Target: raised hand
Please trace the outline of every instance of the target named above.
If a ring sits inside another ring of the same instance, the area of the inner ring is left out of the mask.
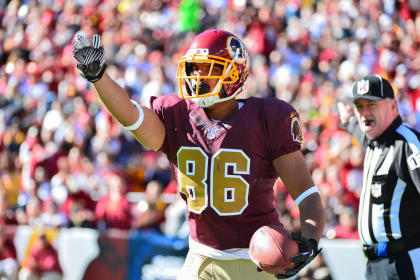
[[[92,83],[98,81],[102,77],[104,73],[106,68],[106,64],[104,58],[104,49],[101,42],[100,36],[97,34],[93,35],[92,46],[85,34],[81,32],[77,32],[75,36],[73,44],[74,47],[73,56],[77,61],[77,67],[81,75],[87,80]]]
[[[349,122],[350,118],[355,115],[354,114],[353,108],[351,105],[347,105],[341,102],[338,102],[337,106],[338,106],[339,115],[340,119],[342,125],[346,126]]]

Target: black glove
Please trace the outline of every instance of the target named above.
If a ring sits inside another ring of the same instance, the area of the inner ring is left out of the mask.
[[[82,77],[91,82],[95,82],[99,80],[103,75],[106,69],[106,65],[104,59],[104,49],[101,42],[100,36],[96,33],[93,37],[93,47],[90,43],[85,34],[80,32],[75,35],[75,39],[73,43],[74,48],[73,55],[77,62],[77,67]]]
[[[275,275],[277,279],[286,279],[291,277],[295,275],[304,267],[308,264],[320,253],[322,249],[318,249],[318,244],[316,240],[312,239],[307,239],[299,234],[291,232],[290,237],[298,243],[299,247],[299,254],[291,258],[291,262],[296,265],[292,268],[287,270],[282,274],[277,274]]]

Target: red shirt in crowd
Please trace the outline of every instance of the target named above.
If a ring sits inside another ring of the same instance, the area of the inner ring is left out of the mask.
[[[62,272],[59,262],[58,254],[54,247],[50,244],[46,244],[44,248],[39,247],[41,246],[34,245],[31,250],[26,264],[25,266],[32,272],[40,274],[49,271],[53,271]]]
[[[335,234],[335,238],[344,239],[359,239],[359,237],[357,229],[351,229],[347,227],[342,225],[339,225],[334,228]]]
[[[4,260],[9,258],[16,259],[17,253],[16,255],[16,250],[14,244],[10,239],[6,239],[3,245],[0,249],[0,260]]]
[[[110,199],[110,195],[106,195],[101,197],[97,203],[95,211],[95,218],[97,222],[101,221],[105,222],[107,227],[109,228],[130,229],[131,225],[131,215],[129,202],[125,196],[121,196],[121,198],[117,201],[113,201]]]

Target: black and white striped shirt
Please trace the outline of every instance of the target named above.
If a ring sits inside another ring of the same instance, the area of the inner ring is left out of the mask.
[[[402,238],[420,238],[420,133],[414,130],[402,122],[401,118],[397,117],[390,126],[379,138],[372,141],[361,131],[356,118],[352,118],[348,126],[348,131],[354,135],[365,150],[363,185],[360,201],[358,220],[358,226],[359,234],[363,244],[370,245],[374,243],[387,242]]]

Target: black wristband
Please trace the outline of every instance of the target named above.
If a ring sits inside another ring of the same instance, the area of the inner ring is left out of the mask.
[[[318,249],[318,242],[314,239],[308,239],[308,241],[312,246],[312,247],[316,252]]]

